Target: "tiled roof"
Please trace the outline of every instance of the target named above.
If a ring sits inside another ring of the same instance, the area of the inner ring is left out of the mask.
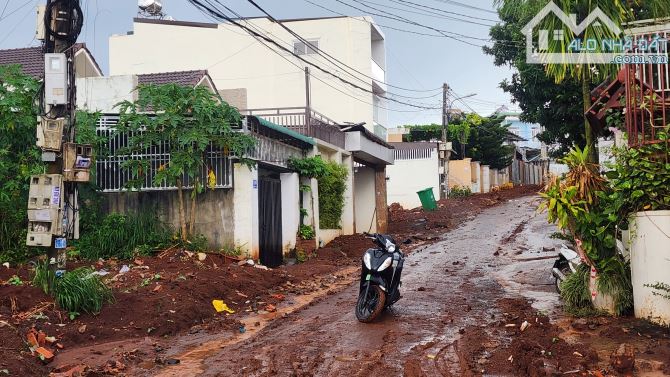
[[[196,86],[202,79],[208,75],[207,70],[193,70],[191,71],[184,71],[170,72],[147,74],[142,74],[138,75],[138,84],[154,84],[158,85],[172,83],[184,86]]]
[[[9,65],[18,64],[22,66],[22,70],[24,74],[37,78],[42,78],[44,74],[44,59],[42,49],[41,47],[31,47],[29,48],[23,48],[0,50],[0,65]]]
[[[22,66],[23,73],[39,79],[44,76],[44,59],[42,49],[41,47],[30,47],[28,48],[23,48],[0,50],[0,65],[7,65],[18,64]],[[75,53],[83,49],[88,53],[92,60],[92,63],[101,71],[97,63],[90,52],[87,48],[85,43],[78,43],[74,45],[73,49]]]

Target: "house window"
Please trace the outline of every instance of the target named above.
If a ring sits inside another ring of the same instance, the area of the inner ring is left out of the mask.
[[[293,45],[295,55],[305,55],[316,54],[319,48],[319,44],[318,40],[306,40],[307,43],[300,41],[295,41]]]
[[[519,128],[515,127],[511,127],[507,129],[509,130],[508,131],[515,135],[519,136],[520,135],[520,131]]]
[[[564,31],[562,30],[554,30],[554,41],[562,41],[564,38]]]

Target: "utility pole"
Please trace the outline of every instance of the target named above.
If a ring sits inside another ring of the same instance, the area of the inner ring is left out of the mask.
[[[449,114],[448,101],[448,95],[449,87],[447,83],[443,83],[442,122],[442,137],[439,150],[440,159],[442,166],[440,198],[442,199],[446,199],[448,194],[448,175],[449,165],[448,130],[448,118]]]
[[[43,86],[40,99],[39,114],[37,121],[37,144],[42,150],[42,161],[46,163],[45,174],[36,175],[31,177],[28,205],[29,228],[26,241],[27,245],[47,248],[48,263],[51,269],[65,268],[65,251],[68,239],[78,238],[78,219],[77,182],[88,182],[92,160],[92,149],[90,145],[81,145],[75,144],[76,87],[75,82],[74,46],[83,24],[83,14],[78,0],[47,0],[46,6],[38,7],[38,21],[36,38],[43,41],[44,61],[45,65]]]

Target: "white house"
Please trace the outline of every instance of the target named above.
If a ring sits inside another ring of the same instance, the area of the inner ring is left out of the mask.
[[[206,69],[224,98],[241,110],[301,107],[306,107],[305,63],[269,43],[263,44],[234,25],[160,20],[135,18],[132,31],[126,34],[111,36],[109,45],[110,75],[137,74]],[[280,26],[266,18],[250,18],[244,20],[245,24],[272,38],[283,46],[319,66],[373,92],[365,93],[312,66],[310,74],[310,106],[340,124],[347,122],[365,122],[368,128],[384,140],[387,120],[384,103],[386,71],[384,34],[370,17],[326,17],[302,19],[280,20],[283,24],[308,41],[307,46]],[[331,61],[316,53],[315,47],[338,59],[341,63]]]

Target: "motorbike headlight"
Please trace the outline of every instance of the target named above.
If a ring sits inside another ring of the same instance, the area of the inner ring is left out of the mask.
[[[371,270],[372,269],[371,264],[371,257],[370,253],[365,252],[363,259],[364,265],[365,265],[367,269]]]
[[[378,269],[379,273],[380,272],[384,270],[389,267],[392,263],[392,257],[387,257],[387,259],[382,263]]]
[[[387,246],[387,251],[390,253],[394,253],[396,249],[396,246],[392,244]]]

